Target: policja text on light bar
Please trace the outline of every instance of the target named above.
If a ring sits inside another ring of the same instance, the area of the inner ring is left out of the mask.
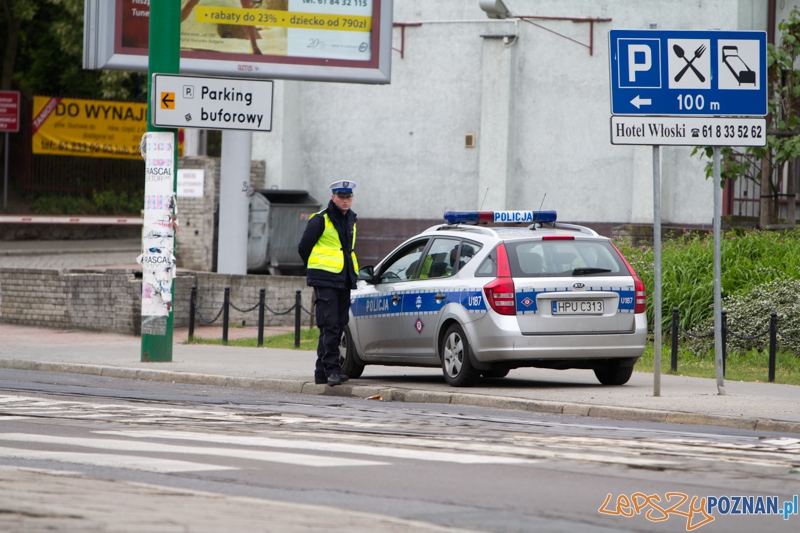
[[[444,217],[445,222],[449,224],[477,224],[500,223],[550,223],[556,221],[557,215],[555,211],[529,211],[522,210],[518,211],[496,211],[474,212],[457,212],[451,211],[445,212]]]

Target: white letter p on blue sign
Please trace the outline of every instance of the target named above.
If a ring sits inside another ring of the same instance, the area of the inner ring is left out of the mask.
[[[636,72],[648,72],[652,65],[651,47],[641,44],[630,44],[628,47],[628,81],[632,83],[636,83]],[[637,58],[641,58],[643,61],[637,61]]]
[[[661,48],[659,39],[645,38],[619,38],[617,42],[616,54],[618,61],[618,87],[625,88],[661,88]]]

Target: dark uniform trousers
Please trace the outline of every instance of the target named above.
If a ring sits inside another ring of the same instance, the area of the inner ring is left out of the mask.
[[[314,378],[323,379],[330,375],[341,374],[339,345],[342,332],[349,319],[350,289],[338,289],[323,287],[314,287],[315,295],[315,307],[317,325],[320,330],[320,336],[317,349],[317,359]]]

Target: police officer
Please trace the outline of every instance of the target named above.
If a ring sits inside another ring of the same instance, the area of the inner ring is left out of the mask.
[[[298,247],[298,251],[307,269],[307,285],[314,287],[317,325],[320,331],[315,372],[315,383],[336,386],[350,378],[342,373],[339,358],[339,345],[342,332],[349,319],[350,291],[356,288],[358,266],[354,250],[356,234],[356,214],[350,209],[353,199],[353,193],[356,183],[348,180],[340,180],[331,184],[332,196],[327,208],[311,216]]]

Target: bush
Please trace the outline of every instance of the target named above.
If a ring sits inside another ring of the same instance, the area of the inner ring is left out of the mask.
[[[729,333],[727,337],[727,352],[744,354],[754,351],[758,352],[767,349],[769,345],[769,335],[761,335],[769,330],[770,312],[775,312],[778,320],[778,329],[781,334],[777,336],[777,350],[800,355],[800,343],[783,338],[800,339],[800,280],[778,280],[761,285],[746,293],[725,298],[723,302],[723,309],[727,310],[727,329],[737,335]],[[714,338],[708,339],[691,339],[686,341],[686,348],[695,353],[700,354],[713,350]],[[713,330],[713,317],[697,325],[697,334]]]
[[[686,231],[682,237],[662,242],[662,327],[669,327],[673,307],[679,308],[681,326],[687,330],[705,331],[702,326],[713,320],[713,236],[693,234]],[[800,230],[779,232],[749,231],[725,233],[721,245],[721,288],[723,298],[743,297],[755,289],[773,281],[789,282],[800,279]],[[645,283],[648,297],[647,308],[649,324],[653,325],[654,263],[653,247],[635,247],[622,240],[615,240],[616,244]]]
[[[94,192],[89,196],[40,195],[33,199],[31,205],[35,213],[45,215],[105,215],[140,214],[144,206],[144,199],[143,192],[129,194],[125,192],[104,191],[100,193]]]

